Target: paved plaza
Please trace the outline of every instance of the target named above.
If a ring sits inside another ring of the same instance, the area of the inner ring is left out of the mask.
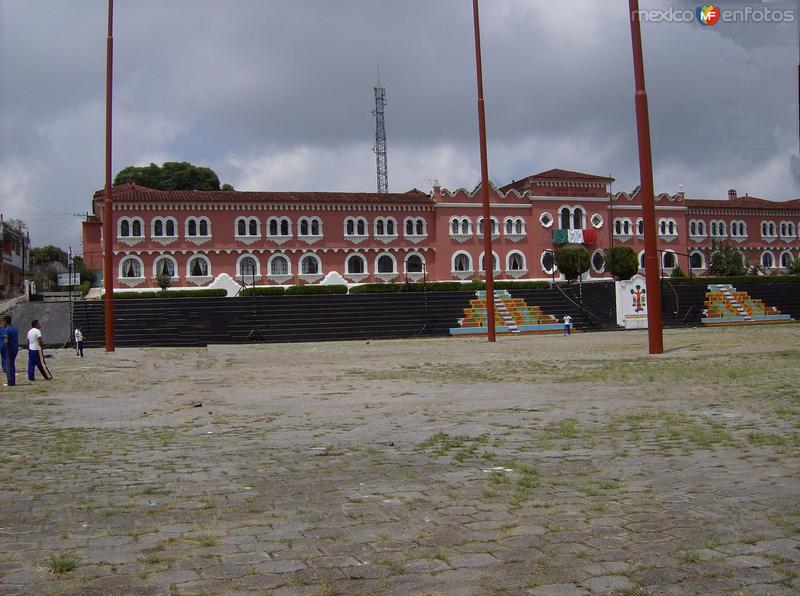
[[[647,357],[645,332],[503,337],[493,347],[482,340],[442,338],[398,341],[230,346],[183,349],[121,349],[114,355],[91,349],[82,361],[66,350],[53,350],[54,381],[20,385],[0,392],[0,594],[540,594],[796,594],[800,586],[800,326],[777,326],[666,331],[664,356]]]

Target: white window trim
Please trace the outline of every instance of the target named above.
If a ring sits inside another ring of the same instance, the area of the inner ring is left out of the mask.
[[[694,250],[689,255],[689,267],[694,271],[703,271],[707,269],[707,262],[705,254],[701,251]],[[691,267],[691,260],[692,256],[696,254],[701,256],[702,263],[701,267]]]
[[[636,229],[630,218],[616,217],[612,223],[612,234],[615,239],[618,239],[624,242],[630,240],[634,236]],[[628,228],[630,232],[628,235],[624,233],[624,222],[628,222],[629,226]],[[617,234],[617,223],[619,223],[621,231]]]
[[[266,278],[279,284],[283,284],[293,278],[292,267],[292,262],[288,254],[280,252],[271,255],[267,261]],[[280,257],[286,260],[287,266],[287,274],[272,274],[272,267],[273,261]]]
[[[403,221],[403,237],[414,244],[417,244],[428,237],[428,230],[427,221],[422,217],[406,217]],[[423,227],[423,234],[416,234],[416,224],[421,220]],[[409,221],[412,222],[412,228],[415,232],[411,234],[406,234],[406,226]]]
[[[425,276],[425,272],[427,269],[427,264],[424,256],[420,252],[414,251],[406,254],[403,260],[403,272],[405,276],[413,281],[417,281],[422,280]],[[408,272],[408,260],[413,256],[419,257],[422,263],[422,271],[416,272]]]
[[[524,253],[519,250],[512,250],[507,253],[506,257],[505,268],[507,275],[516,279],[521,278],[528,274],[527,263],[527,259]],[[511,267],[511,257],[514,255],[519,255],[522,261],[522,268],[514,271]]]
[[[145,225],[143,219],[137,216],[132,217],[122,217],[117,220],[117,240],[129,246],[133,246],[145,240]],[[121,227],[121,223],[126,220],[129,224],[129,228],[132,234],[128,236],[120,236]],[[133,229],[133,222],[138,220],[142,234],[136,236],[132,235]]]
[[[450,218],[449,223],[448,230],[450,237],[460,243],[463,243],[474,237],[474,233],[476,229],[476,225],[472,220],[472,219],[466,216],[455,216]],[[469,221],[469,230],[466,234],[461,232],[463,219]],[[457,233],[453,233],[452,226],[453,221],[457,221],[459,232]]]
[[[475,273],[474,268],[474,264],[472,256],[466,251],[456,251],[451,257],[451,275],[462,280],[468,279],[473,277]],[[465,255],[468,260],[469,269],[462,271],[456,271],[455,266],[455,260],[460,255]]]
[[[385,244],[387,244],[399,238],[398,221],[393,217],[379,217],[374,220],[373,225],[373,230],[374,238]],[[387,229],[389,221],[393,223],[394,233],[390,234],[386,233],[382,234],[378,234],[377,228],[378,226],[378,222],[383,222],[384,231]]]
[[[186,280],[198,286],[203,285],[214,279],[210,260],[208,256],[200,253],[197,253],[190,255],[186,262]],[[195,276],[191,275],[191,263],[196,258],[200,258],[205,260],[207,265],[207,275],[203,276]]]
[[[144,264],[141,258],[135,255],[125,255],[120,261],[118,268],[118,282],[129,287],[135,287],[146,282]],[[123,277],[123,266],[127,260],[132,259],[138,262],[140,271],[140,276],[136,277]]]
[[[310,245],[314,244],[320,240],[323,239],[324,235],[322,220],[317,217],[302,217],[298,220],[297,229],[297,235],[298,239]],[[314,234],[301,235],[301,225],[304,221],[308,223],[308,228],[310,233],[312,227],[312,223],[316,221],[318,225],[319,234],[314,235]]]
[[[355,283],[361,282],[369,277],[368,261],[363,254],[357,252],[349,254],[345,259],[344,264],[344,277]],[[358,258],[362,259],[364,272],[362,273],[348,273],[349,263],[353,258]]]
[[[234,230],[235,240],[243,243],[250,246],[252,244],[261,238],[261,223],[259,218],[243,216],[236,219],[234,223]],[[244,219],[247,234],[243,235],[238,235],[238,223]],[[249,235],[250,223],[251,221],[255,221],[257,228],[257,235]]]
[[[603,227],[604,223],[604,219],[602,215],[596,213],[591,216],[590,220],[589,220],[594,229],[600,229]],[[599,223],[595,223],[595,218],[599,219]]]
[[[777,263],[777,267],[782,270],[788,269],[788,267],[782,265],[783,256],[788,254],[791,262],[794,262],[796,256],[789,250],[783,250],[780,254]]]
[[[161,254],[156,256],[153,262],[152,269],[152,276],[154,280],[157,277],[158,273],[157,265],[160,260],[165,259],[172,261],[174,274],[170,277],[173,281],[179,279],[179,266],[177,260],[173,256],[169,255]]]
[[[491,216],[490,219],[495,223],[495,227],[496,231],[491,234],[493,240],[499,239],[501,230],[500,222],[496,216]],[[476,232],[478,238],[483,238],[484,234],[481,231],[481,223],[484,219],[483,217],[479,217],[475,225]]]
[[[547,229],[553,227],[555,220],[552,215],[548,212],[542,212],[539,217],[539,222],[541,226]],[[548,224],[544,223],[543,219],[546,215],[550,220]]]
[[[196,245],[204,244],[212,239],[212,227],[210,219],[204,216],[199,217],[188,217],[184,223],[184,237],[190,242]],[[189,221],[195,221],[197,232],[198,230],[198,235],[192,236],[189,233]],[[206,235],[199,235],[200,225],[201,220],[206,222],[208,234]]]
[[[314,253],[308,252],[301,255],[298,261],[298,278],[308,283],[314,283],[320,280],[325,276],[322,267],[322,261],[320,257]],[[311,273],[302,273],[303,269],[302,266],[303,260],[308,257],[312,257],[316,260],[317,264],[318,273],[315,274]]]
[[[603,274],[606,272],[605,267],[605,255],[603,249],[597,249],[593,251],[590,257],[590,265],[593,271],[598,274]],[[602,268],[597,269],[594,264],[594,258],[598,253],[603,255],[604,261]]]
[[[391,281],[397,278],[399,275],[398,265],[395,256],[387,252],[383,252],[378,254],[375,258],[374,263],[374,276],[385,282]],[[393,266],[393,271],[389,272],[380,273],[378,267],[378,260],[383,257],[387,256],[391,259]]]
[[[369,238],[368,229],[369,231],[368,223],[365,217],[359,216],[357,217],[346,217],[343,223],[343,234],[345,239],[354,244],[358,244],[368,239]],[[352,220],[353,222],[354,234],[348,236],[347,229],[347,223]],[[365,234],[361,235],[357,234],[359,220],[363,222]]]
[[[770,270],[774,270],[779,263],[780,262],[776,261],[774,253],[770,250],[766,250],[761,253],[759,260],[759,266],[766,269]],[[764,265],[764,256],[768,254],[772,257],[772,261],[773,265],[769,266]]]
[[[261,263],[259,259],[255,254],[249,253],[242,253],[237,259],[235,267],[235,275],[234,277],[237,281],[247,283],[253,280],[258,281],[262,280],[261,269]],[[241,262],[245,257],[250,257],[254,259],[256,263],[256,267],[255,276],[248,275],[244,276],[241,272]]]
[[[265,236],[268,241],[274,242],[279,245],[282,245],[292,239],[292,221],[289,217],[281,216],[271,216],[266,221]],[[276,222],[278,233],[277,235],[270,234],[270,225],[273,221]],[[281,230],[283,222],[287,222],[288,226],[288,234],[282,234]]]
[[[494,275],[500,275],[503,270],[500,269],[502,262],[497,253],[493,249],[492,253],[499,269],[493,271]],[[482,278],[486,273],[484,267],[481,267],[481,263],[484,259],[485,251],[482,251],[478,258],[479,270],[479,274]]]
[[[677,252],[670,250],[663,250],[661,253],[661,268],[665,271],[673,271],[674,269],[679,267],[679,262]],[[672,267],[668,267],[664,265],[666,254],[672,254],[675,265]]]
[[[778,238],[778,227],[774,221],[762,220],[764,221],[760,222],[759,228],[761,232],[761,239],[771,242]],[[768,231],[771,223],[775,234],[769,233]],[[764,224],[768,225],[767,226],[767,234],[764,234]]]
[[[509,216],[503,219],[503,229],[504,237],[511,242],[516,243],[527,237],[527,226],[524,217],[518,216]],[[516,232],[516,223],[519,221],[522,225],[522,232]],[[507,223],[510,221],[512,224],[512,232],[508,233],[506,230]]]
[[[540,259],[540,267],[543,272],[548,275],[554,274],[558,269],[557,265],[555,262],[555,256],[552,251],[545,250],[541,252]],[[553,265],[552,269],[548,270],[544,265],[544,259],[546,254],[550,254],[553,258]]]
[[[672,242],[678,238],[678,228],[677,221],[673,218],[660,218],[657,223],[658,237],[666,242]],[[670,234],[668,230],[669,230],[670,222],[673,226],[674,233]],[[665,227],[665,231],[663,234],[661,230],[662,223]]]

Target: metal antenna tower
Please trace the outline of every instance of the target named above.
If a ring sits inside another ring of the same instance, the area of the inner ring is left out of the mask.
[[[388,193],[388,173],[387,150],[385,122],[386,90],[381,86],[380,79],[375,88],[374,86],[375,100],[375,110],[373,111],[376,121],[375,143],[374,150],[376,155],[377,177],[377,193]]]

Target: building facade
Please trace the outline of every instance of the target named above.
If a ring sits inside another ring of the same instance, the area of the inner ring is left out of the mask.
[[[188,191],[158,191],[128,183],[113,188],[113,211],[115,288],[155,288],[157,275],[168,275],[176,287],[206,287],[225,274],[246,285],[316,284],[330,277],[352,283],[479,279],[485,276],[484,231],[489,229],[494,241],[491,261],[496,278],[507,280],[559,278],[552,251],[563,243],[583,244],[593,257],[587,279],[607,277],[602,260],[603,249],[617,245],[631,246],[643,262],[643,229],[639,192],[609,194],[612,178],[552,169],[490,190],[492,222],[484,226],[479,189],[450,191],[435,185],[431,192],[387,193]],[[731,193],[723,200],[688,199],[682,194],[656,196],[658,246],[665,275],[677,266],[703,275],[717,242],[731,242],[749,265],[758,264],[771,271],[785,269],[800,254],[800,200],[776,202]],[[96,192],[92,206],[93,216],[83,224],[83,258],[99,282],[102,278],[103,192]]]
[[[2,246],[2,260],[0,264],[0,297],[5,298],[12,298],[25,293],[25,279],[30,269],[29,265],[30,239],[27,228],[24,223],[18,220],[5,220],[0,215],[0,246]]]

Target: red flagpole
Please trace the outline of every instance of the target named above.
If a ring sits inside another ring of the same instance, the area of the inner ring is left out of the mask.
[[[487,324],[488,342],[496,342],[493,267],[494,263],[492,245],[492,223],[490,215],[488,164],[484,101],[481,52],[478,0],[473,0],[474,25],[476,60],[480,149],[481,171],[481,193],[483,204],[484,265],[486,277],[485,282],[487,314]]]
[[[636,93],[635,99],[640,171],[640,194],[642,198],[645,250],[645,269],[648,310],[648,334],[650,355],[663,353],[663,337],[660,274],[660,266],[658,256],[651,145],[648,100],[645,85],[645,80],[639,8],[638,0],[629,0],[633,56]]]
[[[106,71],[106,136],[105,159],[105,184],[103,216],[104,285],[105,291],[105,346],[106,352],[115,352],[113,289],[114,285],[113,274],[113,223],[111,190],[112,182],[112,93],[113,67],[113,0],[108,0],[107,66]]]

